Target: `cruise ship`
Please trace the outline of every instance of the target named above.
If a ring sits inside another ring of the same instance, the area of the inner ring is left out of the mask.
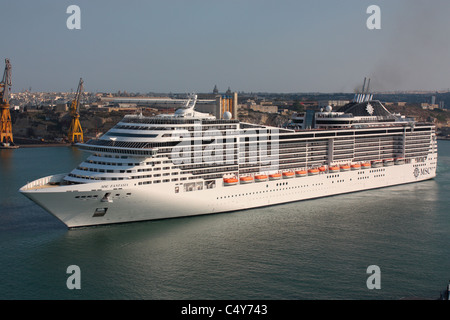
[[[70,172],[48,176],[28,183],[19,189],[21,193],[48,211],[70,228],[190,216],[235,211],[421,181],[435,177],[437,164],[437,144],[434,124],[422,123],[401,115],[392,113],[379,101],[368,95],[357,94],[353,101],[335,110],[331,107],[294,114],[290,121],[280,128],[237,121],[228,111],[219,118],[195,110],[196,96],[190,96],[186,103],[172,114],[165,114],[149,117],[139,114],[127,115],[104,135],[77,145],[79,149],[90,152],[89,157]]]

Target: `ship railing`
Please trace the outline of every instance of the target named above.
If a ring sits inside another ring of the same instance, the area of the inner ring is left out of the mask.
[[[129,154],[137,156],[155,157],[158,152],[158,148],[143,148],[148,144],[137,145],[140,147],[135,147],[131,141],[128,145],[115,145],[117,146],[97,144],[96,142],[103,140],[91,140],[84,144],[77,144],[77,147],[81,150],[93,152],[99,152]]]
[[[66,175],[65,173],[63,174],[58,174],[45,177],[38,179],[28,183],[19,190],[29,190],[47,188],[54,187],[58,186]]]

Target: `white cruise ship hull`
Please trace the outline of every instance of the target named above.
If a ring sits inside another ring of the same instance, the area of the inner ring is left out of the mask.
[[[437,153],[430,153],[425,161],[375,168],[355,170],[335,173],[323,172],[317,175],[226,186],[221,179],[216,179],[215,188],[190,191],[179,189],[176,183],[137,185],[132,182],[124,182],[106,181],[64,186],[57,183],[64,178],[65,174],[46,177],[29,183],[20,189],[22,193],[48,211],[70,228],[180,217],[227,212],[322,197],[427,180],[436,177]]]

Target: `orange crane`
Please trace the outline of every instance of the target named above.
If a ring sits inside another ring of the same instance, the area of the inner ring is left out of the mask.
[[[78,143],[76,142],[82,143],[84,142],[83,133],[79,118],[80,118],[79,111],[80,103],[80,99],[83,89],[83,80],[80,78],[77,91],[74,99],[72,102],[69,110],[72,117],[71,124],[69,129],[68,136],[69,141],[73,144]]]
[[[10,111],[9,98],[9,94],[11,87],[11,65],[9,59],[5,59],[5,67],[2,81],[0,83],[0,111],[1,115],[0,120],[0,147],[5,148],[18,148],[14,144],[13,139],[12,128],[12,124]]]

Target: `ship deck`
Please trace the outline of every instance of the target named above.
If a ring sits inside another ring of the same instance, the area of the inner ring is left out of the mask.
[[[61,182],[66,175],[67,174],[59,174],[50,176],[38,179],[34,181],[28,183],[19,190],[21,191],[30,191],[44,189],[51,188],[55,188],[59,187]]]

